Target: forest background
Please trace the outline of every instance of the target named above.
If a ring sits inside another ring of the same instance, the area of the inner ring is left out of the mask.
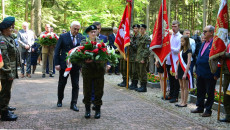
[[[81,23],[82,27],[86,27],[93,23],[93,22],[98,21],[102,23],[102,27],[112,27],[116,26],[118,27],[124,11],[126,4],[126,0],[1,0],[1,22],[4,17],[8,16],[12,16],[16,17],[16,29],[18,30],[22,28],[21,26],[24,21],[30,22],[30,28],[36,32],[37,36],[44,29],[44,25],[48,23],[49,24],[54,27],[55,32],[60,33],[63,28],[69,30],[69,26],[72,21],[76,20]],[[220,2],[220,0],[167,0],[168,15],[170,24],[173,20],[177,20],[181,23],[180,28],[183,29],[190,29],[191,31],[198,30],[202,30],[204,26],[209,25],[215,25]],[[133,11],[134,24],[141,24],[143,23],[147,24],[149,34],[151,34],[153,30],[154,26],[162,0],[134,0],[134,13]],[[228,0],[228,6],[230,1]]]

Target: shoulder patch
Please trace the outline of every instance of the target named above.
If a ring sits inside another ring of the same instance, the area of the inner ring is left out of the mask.
[[[0,41],[0,44],[5,44],[5,41]]]

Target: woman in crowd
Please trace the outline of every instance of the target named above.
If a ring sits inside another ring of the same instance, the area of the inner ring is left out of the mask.
[[[193,79],[189,78],[191,77],[190,68],[191,63],[192,51],[190,47],[189,38],[189,37],[185,35],[181,37],[181,45],[180,52],[178,56],[179,56],[179,61],[177,62],[177,66],[175,78],[180,80],[179,81],[179,82],[181,90],[181,101],[178,105],[177,103],[176,106],[181,107],[187,107],[187,102],[189,90],[189,87],[192,87],[192,82],[188,82]]]

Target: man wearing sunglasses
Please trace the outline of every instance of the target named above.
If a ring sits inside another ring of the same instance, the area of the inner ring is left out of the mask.
[[[205,27],[203,33],[206,40],[202,45],[198,54],[197,63],[196,61],[197,66],[196,70],[197,78],[197,100],[196,104],[197,108],[196,109],[191,111],[191,113],[203,113],[201,116],[204,117],[210,117],[212,113],[211,109],[214,102],[214,95],[216,83],[220,73],[219,68],[215,74],[212,74],[210,68],[208,60],[209,60],[209,56],[210,50],[212,46],[214,34],[214,27],[210,25],[209,25]],[[204,103],[206,94],[208,95],[207,101],[205,102]],[[205,112],[204,111],[204,109],[206,109]]]

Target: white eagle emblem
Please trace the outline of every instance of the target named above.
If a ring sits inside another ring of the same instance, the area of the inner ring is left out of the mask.
[[[124,39],[126,33],[125,28],[127,27],[123,24],[121,29],[119,31],[120,36]]]

